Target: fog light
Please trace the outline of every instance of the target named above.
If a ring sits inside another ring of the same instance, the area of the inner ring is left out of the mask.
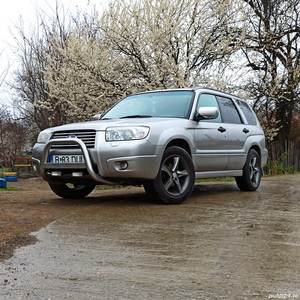
[[[61,177],[62,176],[62,172],[60,171],[52,171],[51,174],[51,176],[56,177]]]
[[[83,176],[83,172],[72,172],[72,176],[75,177],[82,177]]]
[[[122,170],[126,170],[128,167],[128,162],[126,161],[124,161],[120,163],[120,167]]]

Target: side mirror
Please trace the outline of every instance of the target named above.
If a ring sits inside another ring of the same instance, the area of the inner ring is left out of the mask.
[[[210,119],[214,119],[218,117],[218,111],[217,107],[200,107],[195,117],[197,121]]]
[[[97,114],[95,115],[94,115],[92,120],[95,121],[100,120],[102,115],[103,114]]]

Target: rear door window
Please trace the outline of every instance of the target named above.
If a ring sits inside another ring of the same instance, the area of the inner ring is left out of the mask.
[[[245,101],[237,100],[236,101],[237,103],[241,109],[246,118],[249,125],[257,125],[257,120],[253,112],[249,106]]]
[[[229,98],[219,96],[215,97],[217,98],[220,108],[222,116],[222,119],[224,123],[239,124],[241,124],[242,123],[241,118],[233,101]]]

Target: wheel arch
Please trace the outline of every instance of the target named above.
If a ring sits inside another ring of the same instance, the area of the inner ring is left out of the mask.
[[[262,155],[260,147],[257,145],[252,145],[249,150],[248,152],[252,149],[256,150],[256,151],[258,154],[261,160]]]
[[[167,144],[166,149],[172,146],[176,146],[180,147],[186,151],[187,151],[190,156],[191,156],[191,149],[189,144],[186,140],[182,139],[175,139],[171,141]]]

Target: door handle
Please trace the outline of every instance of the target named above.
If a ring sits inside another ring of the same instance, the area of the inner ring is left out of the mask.
[[[249,130],[246,128],[244,128],[243,131],[245,133],[249,133]]]
[[[226,131],[226,129],[221,126],[218,128],[218,131],[222,132],[222,133]]]

